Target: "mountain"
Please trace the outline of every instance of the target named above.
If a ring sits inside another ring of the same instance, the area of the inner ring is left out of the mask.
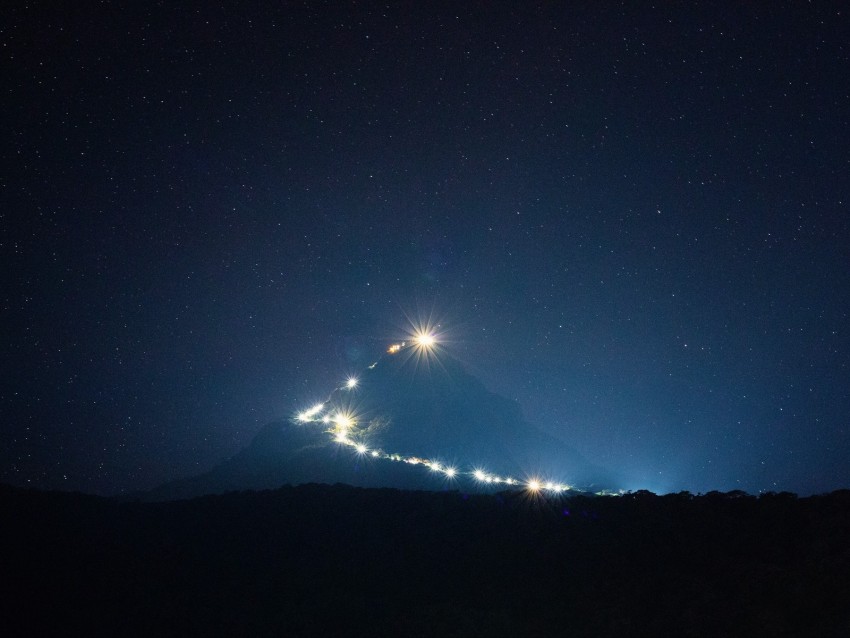
[[[589,462],[572,447],[526,422],[517,403],[489,391],[456,360],[443,353],[437,359],[409,347],[395,354],[387,354],[363,372],[354,387],[341,386],[333,391],[321,409],[310,415],[309,423],[297,418],[266,424],[246,448],[204,474],[167,483],[146,494],[147,499],[166,500],[238,490],[275,488],[285,484],[322,483],[342,483],[364,487],[391,487],[427,490],[505,488],[505,484],[482,485],[469,475],[473,468],[522,481],[538,478],[594,491],[619,487],[613,474]],[[439,462],[443,468],[454,466],[458,472],[453,479],[418,464],[388,460],[389,455]],[[334,441],[333,428],[347,444]],[[368,453],[357,452],[355,443],[369,449]],[[340,414],[353,420],[351,428]]]

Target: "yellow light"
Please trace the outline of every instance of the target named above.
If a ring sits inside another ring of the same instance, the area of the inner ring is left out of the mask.
[[[537,480],[530,480],[526,485],[529,491],[534,492],[538,492],[541,488],[540,482]]]
[[[394,344],[390,345],[386,352],[389,354],[395,354],[399,352],[403,346],[404,344],[402,343],[400,344]]]
[[[338,413],[333,420],[336,425],[341,428],[346,429],[350,428],[354,423],[352,418],[342,413]]]
[[[356,387],[358,383],[358,379],[354,377],[349,377],[346,382],[346,386],[348,389],[352,389]]]

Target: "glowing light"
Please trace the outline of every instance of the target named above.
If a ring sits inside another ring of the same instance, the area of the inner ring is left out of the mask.
[[[430,348],[434,346],[436,342],[434,336],[428,333],[417,333],[414,338],[415,343],[422,348]]]
[[[367,450],[366,446],[362,444],[356,444],[355,447],[356,451],[361,454],[366,454]]]
[[[529,481],[526,485],[527,489],[532,492],[537,492],[541,490],[541,486],[539,481],[534,479]]]
[[[351,389],[355,388],[358,384],[358,379],[354,377],[349,377],[346,382],[346,388]]]
[[[444,470],[444,474],[449,478],[454,478],[457,472],[455,468],[449,467]]]
[[[487,476],[483,471],[479,470],[475,470],[473,473],[474,478],[479,481],[483,482],[487,480]]]
[[[435,472],[438,472],[442,470],[440,463],[436,462],[431,462],[429,465],[430,469]]]
[[[303,422],[310,422],[315,415],[320,412],[324,409],[324,404],[318,403],[309,409],[301,412],[296,417],[298,421]]]
[[[381,455],[380,454],[378,451],[372,451],[371,453],[372,457],[377,458]]]
[[[402,343],[398,343],[390,345],[386,352],[389,354],[395,354],[399,352],[405,344],[403,341]]]
[[[340,428],[345,429],[349,429],[353,426],[355,422],[351,417],[343,413],[339,413],[334,417],[333,422]]]

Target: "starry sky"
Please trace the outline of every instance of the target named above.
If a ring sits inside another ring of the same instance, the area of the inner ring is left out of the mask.
[[[219,3],[201,2],[12,3],[0,23],[2,158],[0,183],[0,482],[113,495],[206,470],[246,445],[265,422],[286,417],[371,360],[416,320],[437,321],[445,347],[490,389],[519,402],[528,421],[570,443],[590,460],[630,477],[625,489],[791,491],[806,495],[850,486],[850,193],[850,27],[844,3],[342,2]]]

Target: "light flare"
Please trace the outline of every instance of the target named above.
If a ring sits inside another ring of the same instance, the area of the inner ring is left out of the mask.
[[[414,338],[414,342],[421,348],[428,349],[432,348],[435,345],[436,341],[435,337],[429,333],[417,333]]]

